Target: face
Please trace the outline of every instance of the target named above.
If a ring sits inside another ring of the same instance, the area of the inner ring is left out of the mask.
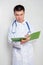
[[[26,13],[22,10],[20,11],[15,11],[14,15],[15,15],[16,20],[21,23],[24,21],[24,13]]]

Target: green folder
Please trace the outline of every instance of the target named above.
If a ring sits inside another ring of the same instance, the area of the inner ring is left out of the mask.
[[[20,38],[11,38],[13,42],[14,41],[17,42],[23,40],[21,39],[25,40],[27,38],[22,38],[24,37]]]
[[[38,32],[35,32],[29,35],[30,36],[30,40],[33,40],[39,38],[40,34],[40,31],[36,31]],[[11,38],[13,42],[18,42],[22,40],[22,39],[25,40],[27,38],[22,38],[24,37],[20,38]]]

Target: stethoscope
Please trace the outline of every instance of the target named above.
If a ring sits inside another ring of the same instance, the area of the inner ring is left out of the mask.
[[[14,33],[12,34],[16,33],[16,30],[17,24],[15,19],[14,22],[12,24],[12,29],[15,23],[15,30],[11,32]],[[24,23],[26,23],[28,30],[27,34],[30,33],[31,33],[29,25],[27,21]]]

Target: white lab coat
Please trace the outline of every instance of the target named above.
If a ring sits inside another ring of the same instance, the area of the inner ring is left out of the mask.
[[[12,65],[33,65],[33,47],[31,42],[29,41],[24,44],[20,44],[20,42],[12,42],[11,38],[12,38],[16,37],[14,38],[19,37],[25,37],[26,34],[30,34],[30,29],[29,31],[27,24],[26,26],[26,21],[25,21],[22,23],[20,23],[16,21],[16,25],[14,22],[12,22],[8,32],[8,40],[9,44],[10,44],[14,45],[11,47],[13,48],[12,53]],[[28,22],[27,20],[28,24],[30,23]],[[30,27],[31,29],[31,26]]]

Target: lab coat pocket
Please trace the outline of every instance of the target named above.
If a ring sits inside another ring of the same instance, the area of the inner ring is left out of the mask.
[[[13,47],[16,48],[14,47],[18,48],[21,48],[20,42],[13,42]]]

